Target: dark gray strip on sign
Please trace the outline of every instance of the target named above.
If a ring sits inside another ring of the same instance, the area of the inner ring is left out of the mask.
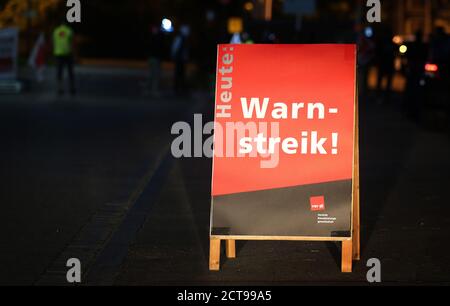
[[[217,196],[213,196],[213,235],[276,236],[301,236],[324,237],[350,237],[351,221],[352,179],[331,182],[247,192]],[[310,201],[312,197],[324,197],[323,207],[319,210],[312,209]]]

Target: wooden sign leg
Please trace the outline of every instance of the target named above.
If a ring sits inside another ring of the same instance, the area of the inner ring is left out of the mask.
[[[360,215],[359,194],[359,175],[355,180],[355,185],[353,209],[353,231],[352,235],[353,241],[353,251],[352,258],[355,260],[360,260]]]
[[[226,240],[226,254],[227,258],[236,258],[236,253],[235,240]]]
[[[345,273],[353,272],[352,271],[352,239],[350,239],[342,241],[342,254],[341,271]]]
[[[209,270],[214,271],[219,271],[220,267],[220,248],[221,240],[216,238],[210,238],[210,246],[209,265]]]
[[[355,124],[355,129],[354,164],[354,173],[353,196],[353,229],[352,233],[353,241],[353,254],[352,256],[354,260],[360,260],[360,183],[359,160],[359,113],[356,109]]]

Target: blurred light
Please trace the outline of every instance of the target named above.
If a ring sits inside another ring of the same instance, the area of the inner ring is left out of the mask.
[[[190,32],[190,27],[187,25],[182,25],[180,28],[180,33],[186,37],[188,37],[189,36],[191,31]]]
[[[172,21],[166,18],[164,18],[161,23],[161,27],[163,31],[168,32],[173,32],[173,26]]]
[[[239,33],[234,33],[232,36],[231,41],[230,39],[230,44],[241,44],[242,42],[241,37]]]
[[[401,71],[402,67],[402,61],[400,57],[396,57],[394,61],[394,66],[396,71]]]
[[[438,66],[435,64],[427,63],[425,66],[425,71],[428,72],[437,72],[438,70]]]
[[[252,2],[246,2],[244,5],[244,9],[247,11],[252,11],[254,8],[254,6]]]
[[[228,19],[228,32],[229,34],[240,33],[243,31],[243,22],[242,18],[238,17],[232,17]]]
[[[399,52],[403,54],[404,54],[406,53],[408,49],[406,45],[401,45],[399,48]]]
[[[211,22],[215,20],[215,12],[212,10],[207,10],[206,13],[206,20],[209,22]]]
[[[370,27],[366,27],[364,30],[364,34],[367,38],[371,38],[373,35],[373,29]]]
[[[393,37],[392,41],[396,44],[402,44],[403,42],[403,40],[401,36],[397,35]]]

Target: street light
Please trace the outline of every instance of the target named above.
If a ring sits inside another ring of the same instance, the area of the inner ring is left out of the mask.
[[[399,48],[399,52],[402,54],[405,54],[406,53],[408,49],[406,45],[401,45]]]
[[[254,9],[254,6],[252,2],[247,2],[244,4],[244,8],[245,10],[250,12],[251,11]]]
[[[167,18],[163,18],[165,19],[162,19],[161,26],[162,30],[166,32],[173,32],[173,24],[171,20]]]

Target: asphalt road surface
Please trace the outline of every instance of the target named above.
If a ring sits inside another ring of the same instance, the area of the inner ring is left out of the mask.
[[[171,125],[178,120],[191,121],[194,113],[204,113],[205,121],[211,119],[213,100],[207,93],[192,92],[189,98],[164,94],[156,99],[143,95],[142,83],[145,79],[146,71],[134,70],[78,68],[78,93],[76,97],[57,97],[50,85],[40,90],[15,96],[0,96],[1,161],[0,182],[0,285],[66,285],[67,258],[79,258],[82,264],[82,283],[90,285],[130,285],[269,284],[366,283],[366,263],[369,258],[379,258],[382,264],[382,282],[387,283],[450,283],[450,207],[447,193],[450,185],[450,152],[449,133],[431,117],[428,124],[419,125],[403,117],[394,99],[393,104],[379,105],[372,99],[362,99],[360,108],[361,134],[361,261],[354,263],[354,273],[341,274],[339,246],[332,243],[250,241],[237,243],[237,258],[233,260],[222,259],[221,272],[208,272],[211,160],[206,158],[175,159],[170,155]]]

